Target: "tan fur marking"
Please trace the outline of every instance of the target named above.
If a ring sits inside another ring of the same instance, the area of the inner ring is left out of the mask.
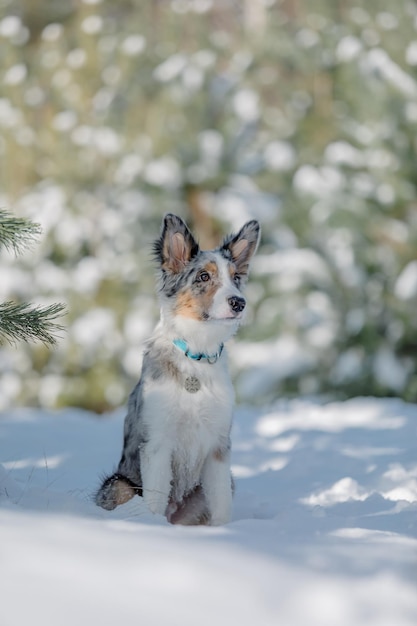
[[[216,263],[212,261],[206,264],[204,269],[213,277],[217,277],[218,275],[218,268]]]
[[[223,448],[219,447],[220,448],[215,449],[213,453],[213,455],[214,459],[220,462],[222,462],[225,460],[227,451]]]
[[[195,295],[190,291],[184,291],[178,295],[175,311],[177,314],[194,319],[199,320],[203,319],[203,313],[209,310],[215,294],[219,286],[219,269],[215,261],[209,261],[202,269],[210,274],[210,281],[204,282],[204,287],[200,294]]]
[[[169,376],[178,382],[182,380],[182,378],[180,372],[176,366],[173,362],[167,359],[166,360],[164,359],[161,364],[164,371]]]
[[[248,246],[248,242],[246,239],[242,239],[234,244],[232,247],[232,252],[233,258],[237,258],[246,250]]]
[[[136,495],[136,493],[132,486],[131,486],[122,480],[118,479],[115,483],[114,488],[115,497],[117,505],[124,504]]]
[[[200,320],[201,318],[201,314],[199,305],[198,300],[194,298],[190,292],[186,291],[178,295],[176,306],[176,313],[189,318]]]
[[[170,267],[170,260],[169,262],[170,257],[170,253],[168,241],[168,238],[166,237],[163,242],[162,255],[165,260],[163,262],[161,266],[164,269],[169,269]]]
[[[163,244],[163,255],[165,260],[162,264],[162,269],[168,269],[176,273],[180,272],[182,270],[189,260],[189,254],[190,252],[184,237],[181,233],[175,233],[166,237]]]
[[[195,296],[189,291],[185,291],[180,294],[177,299],[176,309],[176,313],[186,317],[199,320],[203,319],[202,314],[210,309],[213,298],[217,290],[219,285],[217,264],[213,262],[208,262],[204,268],[211,276],[210,284],[209,281],[203,292]]]
[[[159,380],[163,377],[168,377],[172,378],[178,382],[182,380],[180,372],[173,362],[162,353],[158,352],[155,358],[149,358],[149,373],[150,377],[154,380]]]
[[[234,278],[238,273],[236,265],[233,263],[229,263],[228,270],[231,278],[233,282]]]

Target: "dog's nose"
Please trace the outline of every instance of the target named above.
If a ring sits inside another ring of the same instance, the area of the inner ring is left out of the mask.
[[[231,308],[234,313],[239,313],[244,310],[245,306],[246,306],[246,302],[244,298],[236,296],[235,296],[228,298],[228,302]]]

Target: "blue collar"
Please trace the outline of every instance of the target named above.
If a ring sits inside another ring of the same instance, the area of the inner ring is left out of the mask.
[[[213,364],[217,362],[221,355],[224,347],[223,343],[220,344],[219,349],[217,353],[213,355],[207,355],[203,353],[190,353],[189,349],[185,340],[179,339],[174,339],[173,344],[178,348],[184,352],[185,356],[193,360],[201,361],[206,359],[209,364]]]

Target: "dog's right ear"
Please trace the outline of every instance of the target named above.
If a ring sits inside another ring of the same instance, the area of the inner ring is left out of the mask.
[[[164,218],[162,226],[161,237],[154,243],[154,252],[157,259],[160,263],[162,269],[170,271],[175,274],[181,272],[193,257],[197,255],[199,251],[199,247],[187,226],[181,218],[173,214],[167,214]]]

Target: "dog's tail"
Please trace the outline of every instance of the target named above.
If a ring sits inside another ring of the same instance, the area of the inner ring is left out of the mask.
[[[131,480],[125,476],[117,472],[104,479],[101,486],[95,494],[94,500],[97,505],[107,510],[112,510],[121,504],[125,503],[136,495],[142,496],[143,494],[142,487],[137,485]]]

